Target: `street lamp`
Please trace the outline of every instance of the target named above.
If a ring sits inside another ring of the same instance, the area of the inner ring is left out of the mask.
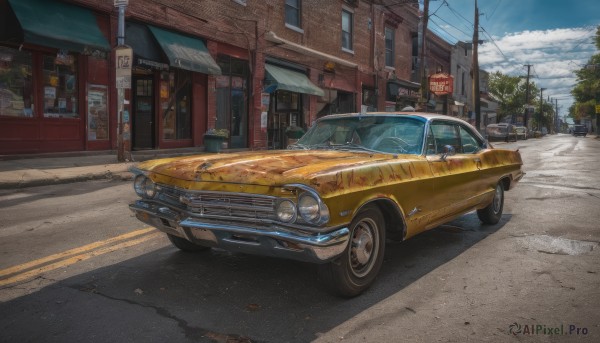
[[[542,133],[542,129],[541,124],[542,126],[543,107],[543,91],[547,89],[545,88],[540,88],[540,109],[538,125],[538,130],[540,131],[540,135]]]

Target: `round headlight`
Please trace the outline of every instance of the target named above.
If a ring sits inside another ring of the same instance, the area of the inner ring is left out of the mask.
[[[280,202],[277,207],[276,212],[278,220],[282,221],[283,222],[291,222],[295,219],[296,215],[296,208],[293,202],[289,200],[285,200],[281,202]]]
[[[145,194],[147,198],[153,198],[156,194],[156,185],[151,179],[147,178],[145,184],[144,182]]]
[[[139,174],[141,175],[137,175],[134,180],[134,189],[137,195],[141,197],[145,197],[145,193],[144,184],[147,178],[143,175]]]
[[[147,198],[151,198],[155,196],[156,192],[156,186],[154,182],[150,179],[143,175],[138,175],[134,180],[134,189],[137,195],[141,197]]]
[[[307,193],[301,195],[298,202],[298,210],[301,216],[304,220],[308,222],[313,223],[318,221],[320,217],[320,212],[319,201],[311,195]]]

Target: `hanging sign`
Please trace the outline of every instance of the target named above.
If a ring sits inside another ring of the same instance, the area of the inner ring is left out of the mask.
[[[438,73],[429,76],[429,90],[436,95],[442,95],[449,94],[453,93],[453,76],[445,73]]]

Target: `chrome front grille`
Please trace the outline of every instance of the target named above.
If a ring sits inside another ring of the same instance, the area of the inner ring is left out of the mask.
[[[198,216],[220,218],[225,217],[245,219],[251,218],[258,219],[274,219],[275,215],[275,211],[276,197],[251,194],[224,192],[187,191],[169,187],[161,186],[159,193],[159,199],[166,202],[187,210],[193,215]]]

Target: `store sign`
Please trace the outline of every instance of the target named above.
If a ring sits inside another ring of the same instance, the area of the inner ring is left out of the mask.
[[[429,76],[429,90],[436,95],[442,95],[449,94],[453,93],[453,76],[445,73],[434,74]]]
[[[133,60],[133,52],[130,47],[120,46],[115,49],[116,73],[116,89],[131,89],[131,75]]]
[[[407,88],[401,86],[399,87],[398,88],[398,92],[397,96],[402,97],[418,98],[419,96],[419,92],[415,90]]]
[[[167,71],[169,70],[169,66],[168,64],[154,61],[140,58],[136,58],[136,64],[139,66],[163,71]]]

